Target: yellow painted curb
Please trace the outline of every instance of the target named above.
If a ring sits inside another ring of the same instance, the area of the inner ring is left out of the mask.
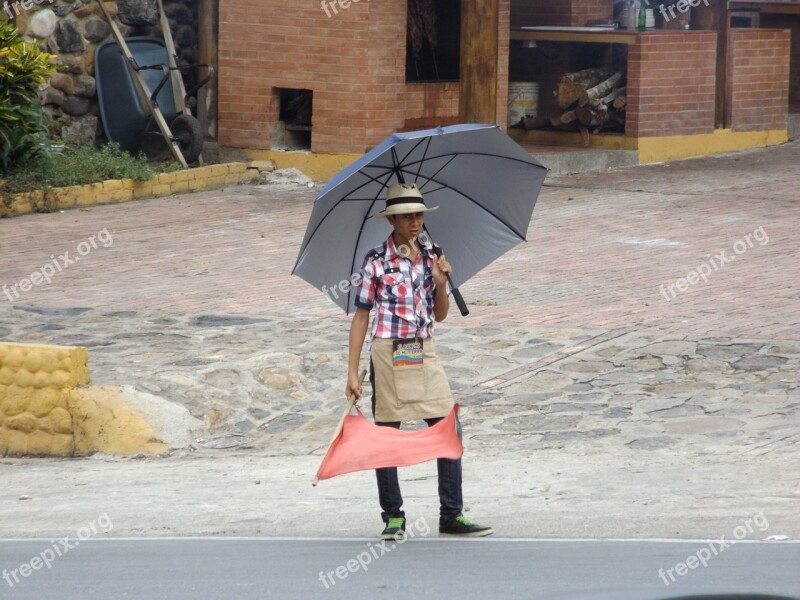
[[[51,212],[64,209],[127,201],[137,199],[168,196],[173,194],[205,190],[232,184],[248,183],[257,179],[259,175],[259,165],[241,162],[206,166],[168,173],[161,173],[146,181],[137,181],[132,179],[110,180],[97,183],[28,192],[13,195],[10,199],[0,196],[0,217],[9,217],[38,212]]]
[[[699,157],[728,152],[765,147],[786,143],[788,139],[788,130],[776,130],[745,132],[739,132],[728,129],[721,129],[708,134],[680,136],[648,137],[639,138],[638,144],[640,164]]]
[[[61,456],[87,455],[97,451],[115,454],[133,454],[145,452],[162,452],[169,449],[143,417],[130,407],[116,389],[109,387],[89,387],[88,352],[86,348],[2,342],[0,346],[0,455]]]

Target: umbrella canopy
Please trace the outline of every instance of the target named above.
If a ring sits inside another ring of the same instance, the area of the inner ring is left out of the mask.
[[[439,210],[425,213],[425,226],[430,236],[442,249],[453,268],[452,284],[460,285],[507,251],[525,239],[535,202],[548,170],[494,125],[456,125],[437,129],[394,134],[333,177],[317,196],[293,273],[318,288],[348,313],[353,309],[354,293],[351,282],[360,271],[365,253],[384,242],[392,230],[385,218],[369,218],[384,209],[386,189],[394,183],[417,183],[428,207],[438,206]]]

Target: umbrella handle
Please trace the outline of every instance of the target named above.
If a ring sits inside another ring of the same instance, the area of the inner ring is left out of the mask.
[[[462,316],[467,316],[470,312],[459,290],[454,286],[449,274],[450,273],[445,273],[447,279],[451,287],[451,291],[454,299],[460,311]],[[437,257],[441,256],[442,252],[431,240],[432,247]]]
[[[463,317],[469,315],[469,310],[459,290],[455,286],[454,288],[450,277],[447,273],[447,279],[451,286],[451,292]]]

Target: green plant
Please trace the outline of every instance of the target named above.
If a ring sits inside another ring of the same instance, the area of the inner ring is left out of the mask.
[[[61,187],[99,182],[109,179],[124,179],[147,180],[156,173],[143,155],[135,157],[121,150],[117,144],[111,143],[99,149],[87,145],[67,147],[62,154],[40,153],[21,165],[17,165],[9,171],[0,187],[0,192],[10,194],[52,187]]]
[[[0,19],[0,170],[6,170],[13,164],[31,157],[39,151],[41,143],[47,140],[46,115],[38,105],[36,96],[38,86],[47,82],[48,76],[56,67],[49,62],[54,57],[23,41],[14,26]]]

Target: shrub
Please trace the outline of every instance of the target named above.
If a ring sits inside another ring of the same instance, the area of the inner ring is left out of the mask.
[[[18,165],[9,171],[0,187],[0,191],[9,194],[51,187],[61,187],[99,182],[109,179],[121,179],[130,178],[138,180],[150,179],[157,172],[148,163],[143,154],[136,158],[120,149],[117,144],[111,143],[99,149],[86,145],[69,147],[61,154],[40,153],[22,165]],[[167,165],[157,171],[172,170]]]
[[[49,62],[54,56],[43,52],[36,47],[23,41],[14,26],[0,19],[0,170],[7,170],[11,165],[30,158],[40,150],[40,143],[47,141],[46,115],[37,103],[37,89],[39,85],[46,83],[48,76],[56,67]]]

